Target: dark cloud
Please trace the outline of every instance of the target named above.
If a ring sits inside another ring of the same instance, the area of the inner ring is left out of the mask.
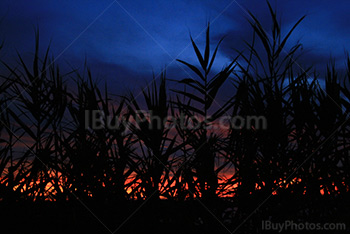
[[[208,1],[144,1],[138,0],[127,2],[121,2],[122,6],[115,4],[109,9],[85,31],[88,25],[96,19],[111,2],[106,0],[99,1],[85,0],[67,1],[50,1],[34,0],[29,2],[24,0],[13,1],[5,0],[0,2],[0,17],[5,17],[0,24],[0,35],[6,42],[6,47],[2,52],[2,59],[13,59],[14,48],[23,53],[29,53],[33,51],[34,38],[34,28],[37,24],[40,28],[41,40],[44,49],[52,38],[52,53],[56,56],[61,56],[60,61],[66,61],[76,64],[83,64],[85,57],[87,57],[92,70],[118,91],[145,84],[152,79],[152,71],[156,74],[169,64],[168,75],[172,77],[189,76],[174,60],[178,58],[197,64],[195,56],[189,40],[189,32],[202,50],[204,47],[206,22],[211,21],[212,49],[223,34],[227,36],[221,47],[214,70],[218,71],[231,59],[236,55],[235,49],[241,51],[245,49],[244,40],[251,41],[252,31],[247,22],[250,18],[247,14],[248,10],[254,13],[261,21],[264,27],[269,31],[271,23],[267,6],[265,1],[257,0],[237,0],[238,5],[230,0]],[[303,45],[305,53],[299,61],[305,67],[312,65],[318,69],[324,67],[331,55],[340,65],[344,54],[344,50],[349,50],[350,31],[348,29],[349,16],[347,12],[348,6],[348,1],[344,0],[333,3],[324,0],[316,1],[304,1],[298,0],[292,1],[283,0],[270,2],[277,9],[284,27],[284,34],[303,14],[308,16],[290,39],[289,48],[299,40]]]

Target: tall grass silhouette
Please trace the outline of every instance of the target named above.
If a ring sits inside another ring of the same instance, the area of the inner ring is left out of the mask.
[[[2,62],[3,67],[8,70],[0,75],[4,82],[0,85],[1,124],[0,129],[0,200],[11,204],[22,201],[33,202],[73,202],[78,200],[98,204],[111,204],[118,202],[167,199],[168,201],[187,202],[198,199],[211,209],[220,220],[222,212],[228,207],[235,208],[230,211],[231,222],[224,224],[233,229],[270,196],[273,203],[269,202],[256,211],[260,218],[279,213],[275,210],[286,199],[298,209],[303,206],[311,209],[310,215],[322,211],[326,216],[337,210],[336,199],[345,199],[349,192],[349,146],[349,127],[348,112],[350,108],[350,57],[346,59],[347,69],[345,74],[339,73],[334,64],[328,65],[325,77],[319,76],[309,68],[299,67],[298,60],[301,44],[287,47],[288,41],[294,30],[304,18],[299,19],[286,35],[282,35],[282,30],[275,11],[268,5],[272,21],[272,32],[266,32],[257,18],[250,12],[253,39],[243,52],[238,52],[234,59],[217,74],[211,76],[211,72],[221,40],[213,51],[210,47],[210,25],[207,26],[205,48],[202,54],[195,42],[190,38],[199,66],[177,60],[195,76],[184,78],[180,77],[175,82],[185,89],[168,89],[173,80],[168,80],[165,73],[142,91],[142,102],[133,94],[118,98],[113,97],[107,87],[102,91],[88,68],[82,74],[76,71],[63,75],[59,67],[50,57],[50,48],[40,58],[39,33],[36,32],[35,51],[30,65],[18,53],[18,68]],[[267,129],[245,128],[231,128],[227,130],[207,130],[223,115],[247,117],[252,116],[264,116],[267,121]],[[86,122],[96,110],[102,111],[104,124],[97,128]],[[232,96],[225,101],[218,100],[217,95],[222,85],[232,85]],[[107,117],[122,123],[118,128],[108,128]],[[160,123],[147,117],[145,112],[165,121]],[[330,201],[325,210],[317,202]],[[325,90],[320,85],[318,79],[325,79]],[[68,86],[67,80],[74,80],[74,87]],[[209,225],[208,217],[200,225]],[[174,124],[174,129],[167,128],[166,124]],[[198,221],[193,220],[187,225],[194,225]],[[262,45],[263,51],[257,49],[257,45]],[[289,211],[282,211],[288,217]]]

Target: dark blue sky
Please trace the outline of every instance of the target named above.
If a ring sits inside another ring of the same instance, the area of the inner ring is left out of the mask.
[[[59,58],[60,63],[67,62],[76,66],[81,66],[86,56],[94,73],[110,84],[118,86],[117,90],[143,85],[152,78],[152,70],[156,75],[168,64],[168,75],[172,78],[185,75],[178,63],[173,60],[178,58],[191,62],[195,62],[195,57],[189,39],[189,31],[202,49],[204,41],[206,22],[211,20],[211,35],[213,46],[223,35],[227,35],[219,53],[215,69],[219,70],[236,54],[233,49],[243,49],[243,40],[251,40],[251,30],[247,23],[247,15],[244,9],[250,10],[262,20],[268,31],[268,9],[265,1],[259,0],[221,0],[211,1],[205,0],[173,1],[159,0],[155,1],[141,0],[121,1],[105,0],[54,0],[50,1],[32,0],[1,0],[0,5],[0,39],[5,39],[5,49],[0,56],[3,60],[10,61],[15,60],[15,50],[28,55],[33,52],[34,38],[34,28],[38,25],[40,29],[40,36],[41,44],[44,49],[52,38],[52,54]],[[327,0],[292,0],[270,1],[277,8],[282,20],[283,24],[287,29],[302,16],[306,14],[306,18],[296,31],[291,42],[301,40],[305,52],[304,57],[299,61],[304,65],[313,65],[323,68],[332,56],[339,65],[344,65],[344,51],[350,49],[350,32],[349,27],[350,18],[348,11],[350,4],[348,0],[339,0],[335,2]]]

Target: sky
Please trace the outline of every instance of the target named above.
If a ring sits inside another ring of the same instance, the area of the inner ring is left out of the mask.
[[[244,40],[251,40],[252,31],[247,22],[249,18],[247,11],[254,13],[262,22],[267,31],[270,29],[268,8],[266,2],[261,0],[218,0],[214,1],[204,0],[171,1],[167,0],[116,0],[53,0],[49,1],[37,0],[1,0],[0,5],[0,41],[4,40],[5,46],[0,55],[0,59],[10,62],[17,60],[16,51],[28,57],[33,54],[35,29],[39,27],[41,47],[44,52],[51,40],[51,52],[59,64],[67,64],[81,69],[86,59],[95,76],[117,92],[144,86],[152,79],[152,74],[158,75],[165,68],[170,79],[184,78],[188,75],[175,59],[181,59],[198,65],[190,41],[191,34],[200,49],[204,49],[205,31],[208,20],[211,24],[211,43],[212,49],[221,37],[226,36],[219,51],[214,69],[218,71],[238,54],[235,50],[244,50]],[[292,0],[271,0],[271,4],[277,11],[286,31],[303,15],[308,15],[292,36],[289,45],[300,41],[303,45],[303,55],[298,63],[305,67],[312,65],[322,71],[331,57],[340,67],[345,63],[345,51],[350,50],[350,32],[349,28],[350,16],[348,12],[350,4],[347,0],[338,0],[336,3],[328,0]]]

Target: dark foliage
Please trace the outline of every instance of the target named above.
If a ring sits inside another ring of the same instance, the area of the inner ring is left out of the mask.
[[[39,35],[36,33],[35,52],[31,64],[26,63],[20,54],[18,68],[2,62],[8,72],[0,75],[3,82],[0,86],[0,199],[7,204],[16,204],[17,210],[21,201],[30,206],[34,202],[39,206],[49,206],[56,211],[58,204],[66,204],[66,210],[74,209],[67,204],[74,204],[78,200],[95,207],[98,213],[103,213],[99,205],[109,204],[121,208],[115,215],[115,219],[123,219],[132,213],[129,209],[139,202],[153,198],[142,213],[146,218],[143,225],[158,224],[152,230],[159,233],[163,226],[183,223],[191,233],[219,230],[227,231],[222,225],[214,229],[208,226],[213,214],[229,228],[233,230],[255,211],[254,218],[244,224],[248,234],[258,231],[249,225],[260,225],[259,220],[280,216],[281,220],[291,218],[288,214],[301,211],[302,220],[307,220],[318,212],[325,217],[344,214],[345,210],[337,209],[349,194],[350,176],[349,138],[350,82],[350,57],[347,58],[347,74],[338,73],[334,64],[329,65],[325,76],[319,75],[310,68],[300,67],[297,60],[301,44],[287,47],[289,37],[304,17],[297,21],[286,35],[282,35],[281,26],[273,9],[268,4],[272,19],[272,31],[268,34],[252,13],[250,23],[253,30],[253,41],[247,44],[247,50],[237,53],[234,60],[214,76],[212,70],[221,39],[211,56],[209,24],[207,28],[205,48],[203,54],[191,38],[199,66],[178,60],[196,76],[176,80],[177,85],[183,85],[184,89],[168,89],[169,81],[163,73],[158,81],[156,76],[151,85],[142,90],[142,101],[137,100],[139,95],[131,94],[127,97],[113,98],[107,89],[101,91],[88,68],[83,75],[75,71],[64,75],[50,57],[48,48],[42,60],[39,54]],[[231,127],[225,130],[208,128],[218,125],[218,120],[223,116],[247,118],[251,116],[262,116],[266,119],[267,129],[260,129],[253,126]],[[232,84],[232,96],[224,101],[216,100],[221,86]],[[103,111],[100,127],[94,128],[90,122],[96,110]],[[193,212],[188,219],[178,213]],[[110,128],[109,122],[119,123],[118,128]],[[324,90],[319,83],[319,78],[325,81]],[[256,49],[259,45],[265,50],[261,53]],[[112,225],[113,219],[109,217],[105,221]],[[322,204],[325,200],[329,204],[325,209]],[[75,87],[66,85],[74,80]],[[205,205],[212,213],[206,211],[201,205]],[[138,227],[128,227],[136,232]],[[142,222],[138,215],[134,220]],[[305,215],[306,209],[313,214]],[[64,215],[57,211],[59,217]],[[284,207],[284,212],[278,212]]]

